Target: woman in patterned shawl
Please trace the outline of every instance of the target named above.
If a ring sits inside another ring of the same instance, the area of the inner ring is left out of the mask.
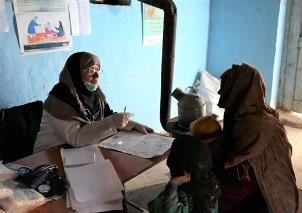
[[[293,213],[297,212],[298,206],[298,192],[295,177],[290,158],[292,148],[288,141],[285,129],[279,120],[278,113],[273,109],[265,104],[265,88],[263,78],[258,70],[246,64],[234,65],[222,74],[221,79],[220,98],[218,106],[225,109],[223,130],[225,137],[225,142],[229,152],[222,169],[217,175],[220,182],[222,193],[219,203],[220,212],[248,212]]]

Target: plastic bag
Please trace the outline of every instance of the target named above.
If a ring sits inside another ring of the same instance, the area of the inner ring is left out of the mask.
[[[200,74],[200,79],[196,80],[195,84],[194,82],[194,87],[197,88],[202,98],[206,101],[207,111],[217,116],[217,120],[222,120],[223,118],[224,113],[224,109],[218,107],[217,105],[220,97],[218,93],[218,91],[220,88],[220,80],[213,76],[208,72],[203,70]]]
[[[9,169],[1,163],[0,164],[0,182],[11,179],[14,177],[16,173]]]
[[[9,188],[0,183],[0,199],[1,199],[11,196],[13,193],[13,191]]]
[[[10,180],[3,183],[6,187],[10,188],[13,192],[14,193],[10,196],[0,200],[0,208],[6,212],[9,213],[24,213],[45,203],[47,200],[45,197],[33,189],[25,188],[21,186],[16,182],[11,180]]]

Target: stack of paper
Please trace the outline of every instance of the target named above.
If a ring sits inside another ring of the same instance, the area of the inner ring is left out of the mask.
[[[83,148],[63,149],[62,148],[61,153],[66,175],[70,183],[70,187],[67,196],[67,207],[71,207],[80,213],[93,212],[97,212],[113,210],[122,210],[122,201],[123,197],[121,191],[124,190],[123,186],[110,160],[105,160],[101,154],[97,145],[91,145]]]

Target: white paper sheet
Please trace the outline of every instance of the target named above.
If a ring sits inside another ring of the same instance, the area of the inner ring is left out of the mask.
[[[90,7],[89,0],[70,0],[68,1],[69,5],[69,11],[71,23],[72,35],[86,35],[91,33],[91,26]]]
[[[6,15],[5,4],[4,0],[0,0],[0,32],[8,32],[9,28],[8,27],[7,19]]]
[[[82,148],[62,149],[61,152],[62,157],[64,166],[66,167],[75,166],[79,166],[96,162],[102,161],[105,159],[104,158],[101,154],[97,145],[93,145],[89,146],[83,147]]]
[[[174,138],[162,136],[157,134],[149,134],[145,135],[141,133],[134,131],[129,132],[121,131],[116,134],[100,143],[99,146],[102,147],[112,149],[119,151],[146,158],[150,158],[159,155],[161,155],[168,150],[171,146]]]
[[[46,12],[55,11],[59,12],[59,11],[63,12],[66,11],[68,5],[66,0],[47,1],[43,0],[14,0],[14,7],[15,13],[24,12]]]
[[[110,160],[105,160],[100,151],[98,145],[85,146],[87,147],[68,149],[61,149],[61,154],[66,175],[70,183],[70,187],[66,196],[66,203],[67,207],[71,207],[81,213],[99,212],[113,210],[123,210],[122,202],[123,196],[121,192],[124,188]]]
[[[88,208],[82,209],[80,208],[76,209],[76,212],[79,213],[87,213],[98,212],[102,212],[114,210],[123,210],[122,200],[118,200],[114,201],[106,203],[98,203],[95,205],[93,205]]]
[[[69,13],[71,29],[71,35],[79,35],[80,33],[79,18],[80,20],[78,1],[76,0],[69,0],[68,3]]]
[[[81,202],[85,202],[93,200],[101,199],[105,201],[109,201],[112,200],[111,195],[115,195],[123,190],[123,186],[119,178],[116,173],[112,164],[110,160],[107,160],[100,162],[78,167],[69,167],[65,168],[65,171],[71,186],[73,190],[76,201]],[[115,199],[115,196],[112,198]]]
[[[120,210],[123,208],[122,205],[122,201],[123,197],[121,193],[120,192],[115,194],[111,196],[113,198],[112,199],[108,201],[104,201],[103,199],[98,199],[85,202],[78,202],[75,197],[72,189],[71,187],[68,191],[70,196],[70,201],[71,205],[73,208],[78,210],[81,209],[81,212],[101,212],[105,211],[114,210]]]
[[[78,0],[79,4],[79,18],[80,34],[82,35],[86,35],[91,33],[91,24],[90,11],[90,7],[89,0]]]

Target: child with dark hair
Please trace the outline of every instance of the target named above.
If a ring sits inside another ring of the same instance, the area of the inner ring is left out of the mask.
[[[158,197],[150,202],[148,205],[150,213],[211,213],[218,212],[218,207],[217,200],[220,192],[217,180],[215,176],[212,172],[212,162],[210,152],[208,146],[201,140],[188,135],[179,135],[173,142],[169,156],[167,160],[167,166],[170,168],[171,178],[164,191],[160,193]]]

